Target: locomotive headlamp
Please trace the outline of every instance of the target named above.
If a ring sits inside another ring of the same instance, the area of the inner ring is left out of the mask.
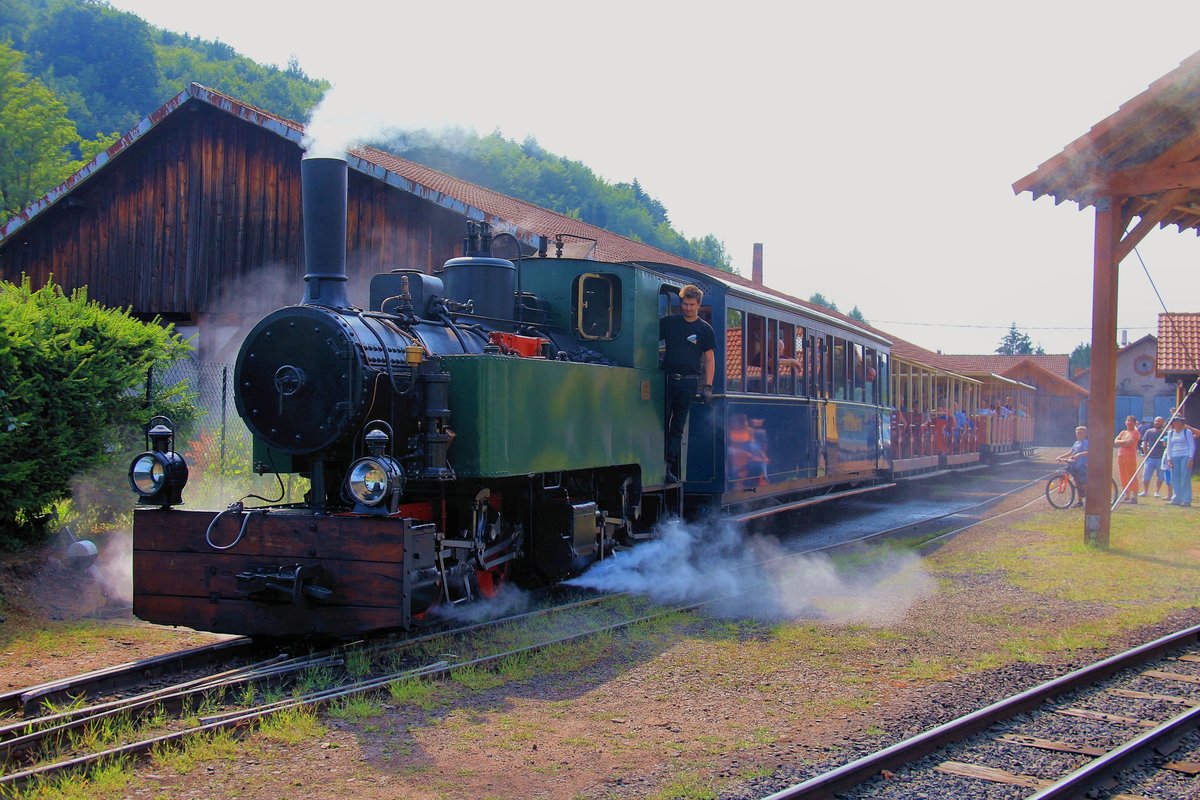
[[[400,466],[393,458],[384,454],[390,440],[384,431],[374,428],[363,438],[369,455],[357,460],[350,466],[345,483],[346,492],[355,503],[354,513],[384,515],[396,512],[404,486],[404,474]]]
[[[150,449],[133,458],[129,471],[130,486],[139,496],[139,505],[160,505],[165,508],[182,503],[181,493],[188,479],[188,469],[185,461],[174,449],[174,432],[166,417],[156,417],[150,421],[162,420],[147,431]]]

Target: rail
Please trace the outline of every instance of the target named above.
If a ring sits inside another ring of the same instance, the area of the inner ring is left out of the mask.
[[[847,764],[770,795],[764,800],[809,800],[832,797],[865,783],[886,771],[894,772],[942,747],[962,740],[1022,713],[1037,709],[1049,700],[1079,689],[1092,686],[1126,668],[1164,657],[1169,651],[1200,642],[1200,626],[1193,626],[1108,658],[1005,699]],[[1144,757],[1144,748],[1168,734],[1166,724],[1155,736],[1153,731],[1103,755],[1099,761],[1065,777],[1034,796],[1038,799],[1081,796],[1078,787],[1090,784],[1126,764],[1134,757]],[[1188,713],[1169,721],[1171,730],[1177,730],[1180,724],[1195,724],[1197,708],[1192,708]]]

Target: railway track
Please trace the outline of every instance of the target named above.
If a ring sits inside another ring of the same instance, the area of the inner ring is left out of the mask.
[[[1195,796],[1200,764],[1191,759],[1172,760],[1167,754],[1200,723],[1200,626],[1194,626],[1116,655],[1005,699],[855,761],[770,795],[766,800],[809,800],[835,797],[853,800],[907,798],[1037,798],[1111,797],[1126,800]],[[1185,794],[1169,794],[1156,784],[1170,783],[1179,775]],[[1144,776],[1122,776],[1122,771],[1147,762],[1152,763]],[[1142,794],[1153,784],[1153,794]]]
[[[459,669],[483,667],[588,637],[606,635],[659,617],[737,600],[737,594],[658,606],[623,592],[588,598],[530,612],[397,641],[363,643],[295,658],[282,655],[113,700],[61,708],[62,699],[135,685],[141,675],[174,665],[241,651],[250,641],[241,639],[101,671],[9,693],[10,707],[26,709],[41,704],[52,711],[0,725],[0,760],[6,771],[0,778],[0,792],[36,781],[46,781],[65,771],[85,769],[105,760],[130,757],[203,733],[251,726],[268,714],[301,707],[319,707],[357,695],[383,690],[392,682],[438,677]],[[968,514],[1028,488],[1032,483],[968,507],[826,547],[799,550],[772,560],[857,548],[867,542],[911,533],[917,526]],[[537,627],[535,637],[495,633],[521,624]],[[305,677],[321,673],[321,686]]]
[[[83,770],[105,761],[131,757],[208,732],[249,727],[269,714],[302,707],[319,707],[357,695],[383,690],[393,682],[446,675],[454,670],[481,667],[590,636],[604,634],[677,611],[673,609],[652,609],[647,601],[625,595],[605,595],[403,640],[360,643],[291,659],[286,655],[122,698],[60,710],[0,726],[0,759],[6,770],[0,777],[0,796],[37,781],[47,782],[63,772]],[[533,629],[533,634],[513,630],[523,625]]]
[[[0,714],[20,713],[28,716],[40,706],[61,705],[71,697],[123,691],[157,678],[165,679],[172,675],[225,662],[249,652],[254,643],[248,637],[236,637],[207,645],[116,665],[98,670],[0,694]]]

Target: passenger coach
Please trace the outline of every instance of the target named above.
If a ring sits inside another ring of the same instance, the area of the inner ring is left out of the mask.
[[[889,341],[867,329],[765,292],[705,274],[661,266],[665,276],[658,290],[659,315],[680,313],[678,291],[685,284],[694,283],[706,291],[700,315],[713,325],[718,345],[713,404],[693,407],[685,442],[683,478],[689,504],[708,506],[745,520],[831,498],[889,486],[890,469]]]

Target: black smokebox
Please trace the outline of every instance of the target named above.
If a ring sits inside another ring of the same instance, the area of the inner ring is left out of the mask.
[[[347,195],[348,163],[342,158],[313,157],[303,159],[301,165],[303,224],[306,267],[304,279],[307,286],[303,303],[337,309],[351,307],[346,292]]]

